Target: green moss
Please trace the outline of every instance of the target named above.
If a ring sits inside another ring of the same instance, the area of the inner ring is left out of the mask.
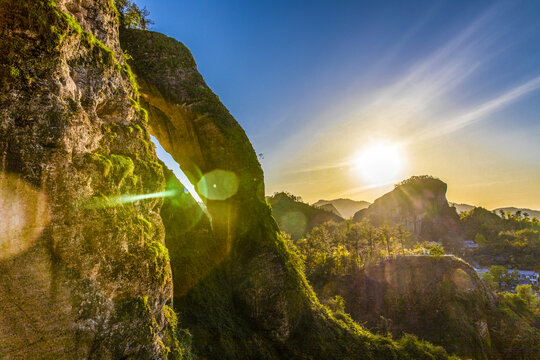
[[[130,299],[126,299],[118,300],[115,305],[116,314],[118,318],[123,319],[129,320],[134,315],[139,318],[143,318],[147,316],[152,314],[152,310],[149,304],[148,300],[148,296],[137,297],[139,298]]]
[[[152,228],[153,227],[151,222],[145,219],[142,215],[138,215],[137,218],[139,222],[143,225],[146,231],[150,231]]]
[[[133,160],[129,157],[119,155],[112,154],[110,157],[115,173],[119,175],[120,181],[121,182],[127,177],[133,176],[134,169],[134,165]]]
[[[112,162],[107,157],[107,156],[97,153],[91,153],[91,158],[100,165],[102,169],[102,173],[104,177],[107,177],[112,167]]]
[[[126,60],[124,67],[123,65],[123,71],[127,74],[130,81],[136,94],[137,98],[139,97],[139,89],[135,74],[133,72],[130,65],[129,65]]]
[[[146,245],[145,250],[145,255],[148,260],[150,265],[150,269],[151,273],[155,280],[160,282],[163,287],[169,278],[169,254],[167,248],[161,243],[156,241],[152,241]]]
[[[133,160],[129,157],[124,156],[116,154],[105,155],[98,153],[93,153],[89,156],[96,162],[97,162],[102,169],[102,173],[104,177],[112,176],[115,181],[120,185],[122,184],[127,177],[133,177],[134,169],[134,164]]]
[[[91,33],[84,30],[78,22],[70,15],[60,10],[55,2],[50,0],[45,1],[19,2],[12,3],[15,8],[3,9],[0,4],[0,11],[8,11],[16,15],[22,27],[35,30],[41,37],[33,47],[40,47],[50,53],[55,52],[68,36],[77,36],[85,42],[94,53],[96,59],[101,59],[104,63],[113,65],[126,76],[130,82],[135,95],[134,106],[138,112],[142,112],[146,120],[148,114],[138,105],[139,89],[134,73],[127,62],[123,61],[123,65],[118,61],[116,53]],[[36,66],[29,66],[31,62],[43,62],[33,56],[34,50],[23,37],[4,38],[0,40],[0,47],[3,51],[0,55],[0,76],[5,73],[13,78],[18,78],[21,74],[21,69],[27,72]],[[32,74],[25,73],[23,77],[31,83],[33,78]],[[113,2],[108,4],[118,14]],[[54,57],[49,55],[47,62],[53,62]]]
[[[168,324],[175,329],[177,328],[178,322],[178,318],[175,312],[172,308],[167,305],[165,305],[164,310],[164,315],[166,319]]]
[[[153,346],[160,331],[160,328],[149,303],[148,296],[142,296],[140,297],[115,300],[115,322],[132,322],[135,320],[139,322],[137,331],[139,333],[137,337],[138,345],[149,347]]]
[[[148,245],[146,249],[147,254],[152,258],[158,258],[163,259],[167,262],[169,260],[169,256],[167,248],[162,244],[160,242],[154,241],[149,244]],[[146,220],[144,220],[146,225],[151,227],[151,223]]]
[[[170,358],[175,360],[186,359],[192,359],[194,358],[191,352],[191,335],[188,330],[178,328],[178,318],[176,313],[169,305],[165,305],[163,309],[164,315],[167,323],[166,326],[166,340],[168,352],[168,359]]]
[[[20,72],[18,68],[12,65],[10,67],[10,75],[14,78],[18,78],[20,76]]]

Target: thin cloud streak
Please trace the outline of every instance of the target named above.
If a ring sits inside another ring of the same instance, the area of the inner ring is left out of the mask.
[[[540,88],[540,75],[518,86],[495,98],[481,104],[475,108],[460,116],[447,121],[443,124],[437,126],[437,129],[432,129],[424,131],[412,137],[410,141],[420,141],[442,136],[458,131],[481,120],[490,114],[516,101],[520,98]]]
[[[395,184],[398,180],[393,180],[388,182],[376,184],[368,185],[361,186],[349,189],[347,190],[349,191],[341,192],[337,192],[333,194],[328,195],[329,198],[332,198],[348,196],[353,196],[358,194],[364,191],[381,187]]]

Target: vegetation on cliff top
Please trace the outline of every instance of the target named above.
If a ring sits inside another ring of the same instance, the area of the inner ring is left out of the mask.
[[[268,203],[272,209],[272,214],[278,223],[281,230],[285,231],[295,240],[304,236],[315,227],[328,221],[341,222],[345,221],[341,217],[328,210],[309,205],[301,201],[301,199],[291,194],[281,192],[267,198]]]

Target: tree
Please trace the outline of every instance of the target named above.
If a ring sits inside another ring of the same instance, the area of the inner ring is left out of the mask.
[[[411,237],[411,233],[406,231],[403,225],[400,224],[396,230],[396,234],[400,242],[401,247],[402,255],[404,255],[404,243]]]
[[[367,240],[362,235],[362,223],[357,223],[351,224],[347,223],[347,231],[345,237],[346,245],[354,255],[354,260],[357,266],[359,266],[363,263],[364,259],[364,255],[367,249],[366,245],[368,244]]]
[[[387,256],[390,256],[390,242],[393,235],[393,231],[392,230],[388,224],[385,224],[381,227],[380,232],[380,236],[383,242],[386,246]]]
[[[526,285],[518,285],[516,288],[516,292],[519,297],[526,303],[528,308],[530,309],[534,309],[538,306],[539,300],[536,296],[535,293],[530,284]]]
[[[490,267],[489,272],[493,278],[493,281],[495,285],[497,290],[502,291],[512,289],[517,285],[519,273],[516,271],[509,272],[504,266],[495,265]]]
[[[374,248],[374,242],[377,235],[377,230],[371,224],[367,219],[363,219],[361,223],[360,222],[361,228],[361,233],[363,237],[367,240],[369,247],[369,257],[373,256]]]
[[[483,245],[487,244],[487,240],[486,240],[485,236],[479,233],[477,233],[474,240],[475,242],[475,243]]]
[[[444,255],[444,251],[438,246],[435,246],[430,249],[430,256],[440,256]]]
[[[153,24],[153,21],[148,18],[150,14],[146,7],[140,8],[133,2],[129,0],[115,0],[115,4],[119,14],[120,26],[125,28],[147,30],[149,26]]]

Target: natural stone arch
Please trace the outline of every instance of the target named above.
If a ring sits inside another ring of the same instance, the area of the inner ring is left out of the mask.
[[[201,356],[229,359],[246,359],[259,358],[270,359],[291,358],[336,359],[401,357],[400,351],[393,342],[374,344],[371,338],[353,325],[337,321],[319,302],[304,276],[297,258],[292,254],[278,233],[279,229],[264,198],[264,183],[262,170],[252,147],[243,130],[204,82],[189,51],[184,45],[169,37],[149,31],[127,30],[121,32],[122,47],[133,57],[132,65],[140,86],[142,104],[148,111],[151,130],[161,144],[181,166],[192,183],[196,184],[204,174],[217,169],[233,172],[238,178],[238,192],[225,200],[206,200],[206,205],[212,217],[211,236],[202,237],[200,243],[192,244],[195,238],[205,231],[182,234],[175,238],[169,237],[178,232],[175,217],[180,212],[169,206],[167,198],[161,213],[166,229],[166,240],[171,256],[175,289],[175,306],[193,335],[195,351]],[[197,273],[185,270],[197,266]],[[191,283],[188,288],[180,285],[187,281]]]
[[[131,63],[140,87],[142,105],[148,112],[151,131],[163,147],[178,162],[190,181],[196,186],[205,174],[218,170],[232,174],[238,180],[238,188],[236,193],[226,199],[216,200],[205,197],[204,191],[198,191],[204,200],[212,219],[214,235],[227,242],[230,249],[232,240],[252,231],[253,227],[260,227],[260,222],[266,222],[275,233],[277,227],[269,214],[264,197],[264,184],[263,173],[254,151],[244,131],[225,107],[207,85],[197,70],[195,62],[190,52],[182,43],[158,33],[135,30],[124,30],[121,37],[123,46],[134,59]],[[262,212],[267,216],[257,217],[252,215]]]

